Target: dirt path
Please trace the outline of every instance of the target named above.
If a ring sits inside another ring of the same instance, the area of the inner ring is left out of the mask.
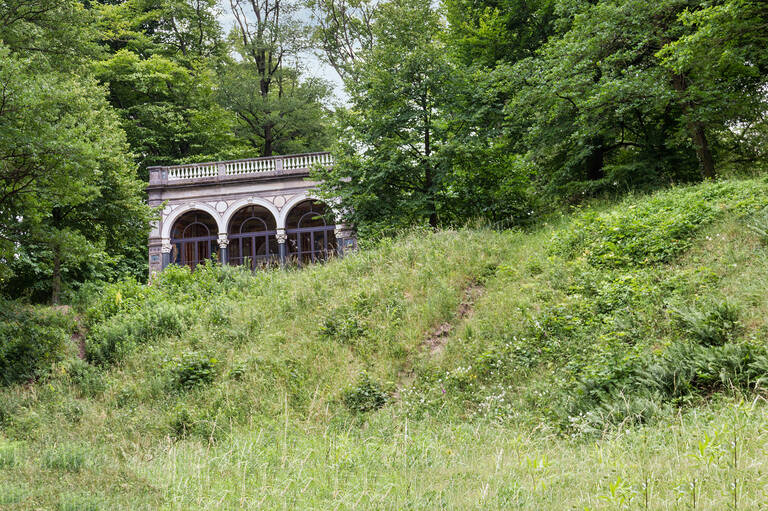
[[[477,300],[484,292],[484,287],[474,280],[465,288],[463,298],[452,321],[443,323],[434,329],[429,337],[425,339],[423,345],[425,349],[428,349],[431,356],[436,356],[442,353],[454,327],[469,318],[474,311],[474,305]]]
[[[474,312],[474,307],[476,302],[483,294],[485,290],[484,286],[475,280],[472,280],[464,290],[462,301],[457,308],[453,318],[449,321],[443,323],[434,328],[430,334],[423,341],[421,347],[421,352],[427,352],[430,357],[437,357],[444,351],[451,334],[456,327],[471,317]],[[409,361],[407,367],[399,372],[398,377],[398,382],[393,397],[395,400],[399,400],[402,389],[410,385],[414,379],[415,375]]]

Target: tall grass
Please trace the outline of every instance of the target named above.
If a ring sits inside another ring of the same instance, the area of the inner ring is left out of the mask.
[[[0,387],[0,508],[13,509],[767,509],[768,409],[764,401],[768,356],[763,363],[768,329],[768,253],[759,232],[749,228],[768,201],[768,183],[755,180],[679,188],[649,197],[632,198],[617,207],[582,212],[527,232],[476,229],[411,233],[322,266],[251,273],[234,268],[169,269],[148,287],[130,281],[84,291],[76,307],[86,339],[88,362],[72,360],[71,350],[52,358],[38,382]],[[445,349],[430,349],[437,331]]]

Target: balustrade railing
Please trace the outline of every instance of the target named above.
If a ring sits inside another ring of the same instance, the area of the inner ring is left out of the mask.
[[[224,176],[242,176],[252,174],[287,171],[308,170],[316,165],[329,166],[333,165],[333,157],[329,152],[317,153],[256,158],[231,161],[215,162],[158,167],[150,167],[150,183],[183,180],[212,178]]]
[[[168,167],[168,175],[169,179],[193,179],[211,177],[218,175],[218,169],[216,163],[206,163],[202,164],[184,165],[172,167]]]

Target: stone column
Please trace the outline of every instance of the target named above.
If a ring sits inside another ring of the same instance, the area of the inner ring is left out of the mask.
[[[338,255],[341,257],[348,252],[354,251],[355,247],[355,240],[351,229],[349,229],[347,225],[338,223],[334,231],[336,238]]]
[[[161,266],[164,270],[171,262],[170,257],[172,249],[172,245],[169,239],[164,239],[163,238],[161,248],[162,262]]]
[[[278,228],[276,235],[276,241],[278,242],[279,252],[279,257],[280,265],[283,266],[285,265],[287,256],[287,236],[286,232],[284,228]]]
[[[220,264],[224,265],[228,264],[228,247],[229,241],[226,233],[218,233],[218,242],[220,249]]]

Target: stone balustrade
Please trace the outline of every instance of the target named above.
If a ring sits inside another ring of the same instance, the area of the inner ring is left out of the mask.
[[[329,166],[333,165],[333,159],[331,154],[327,152],[255,158],[238,160],[167,166],[157,166],[149,168],[149,185],[160,185],[190,183],[197,181],[215,181],[231,179],[242,177],[256,177],[260,174],[267,176],[277,176],[288,173],[292,174],[307,173],[316,165]]]

